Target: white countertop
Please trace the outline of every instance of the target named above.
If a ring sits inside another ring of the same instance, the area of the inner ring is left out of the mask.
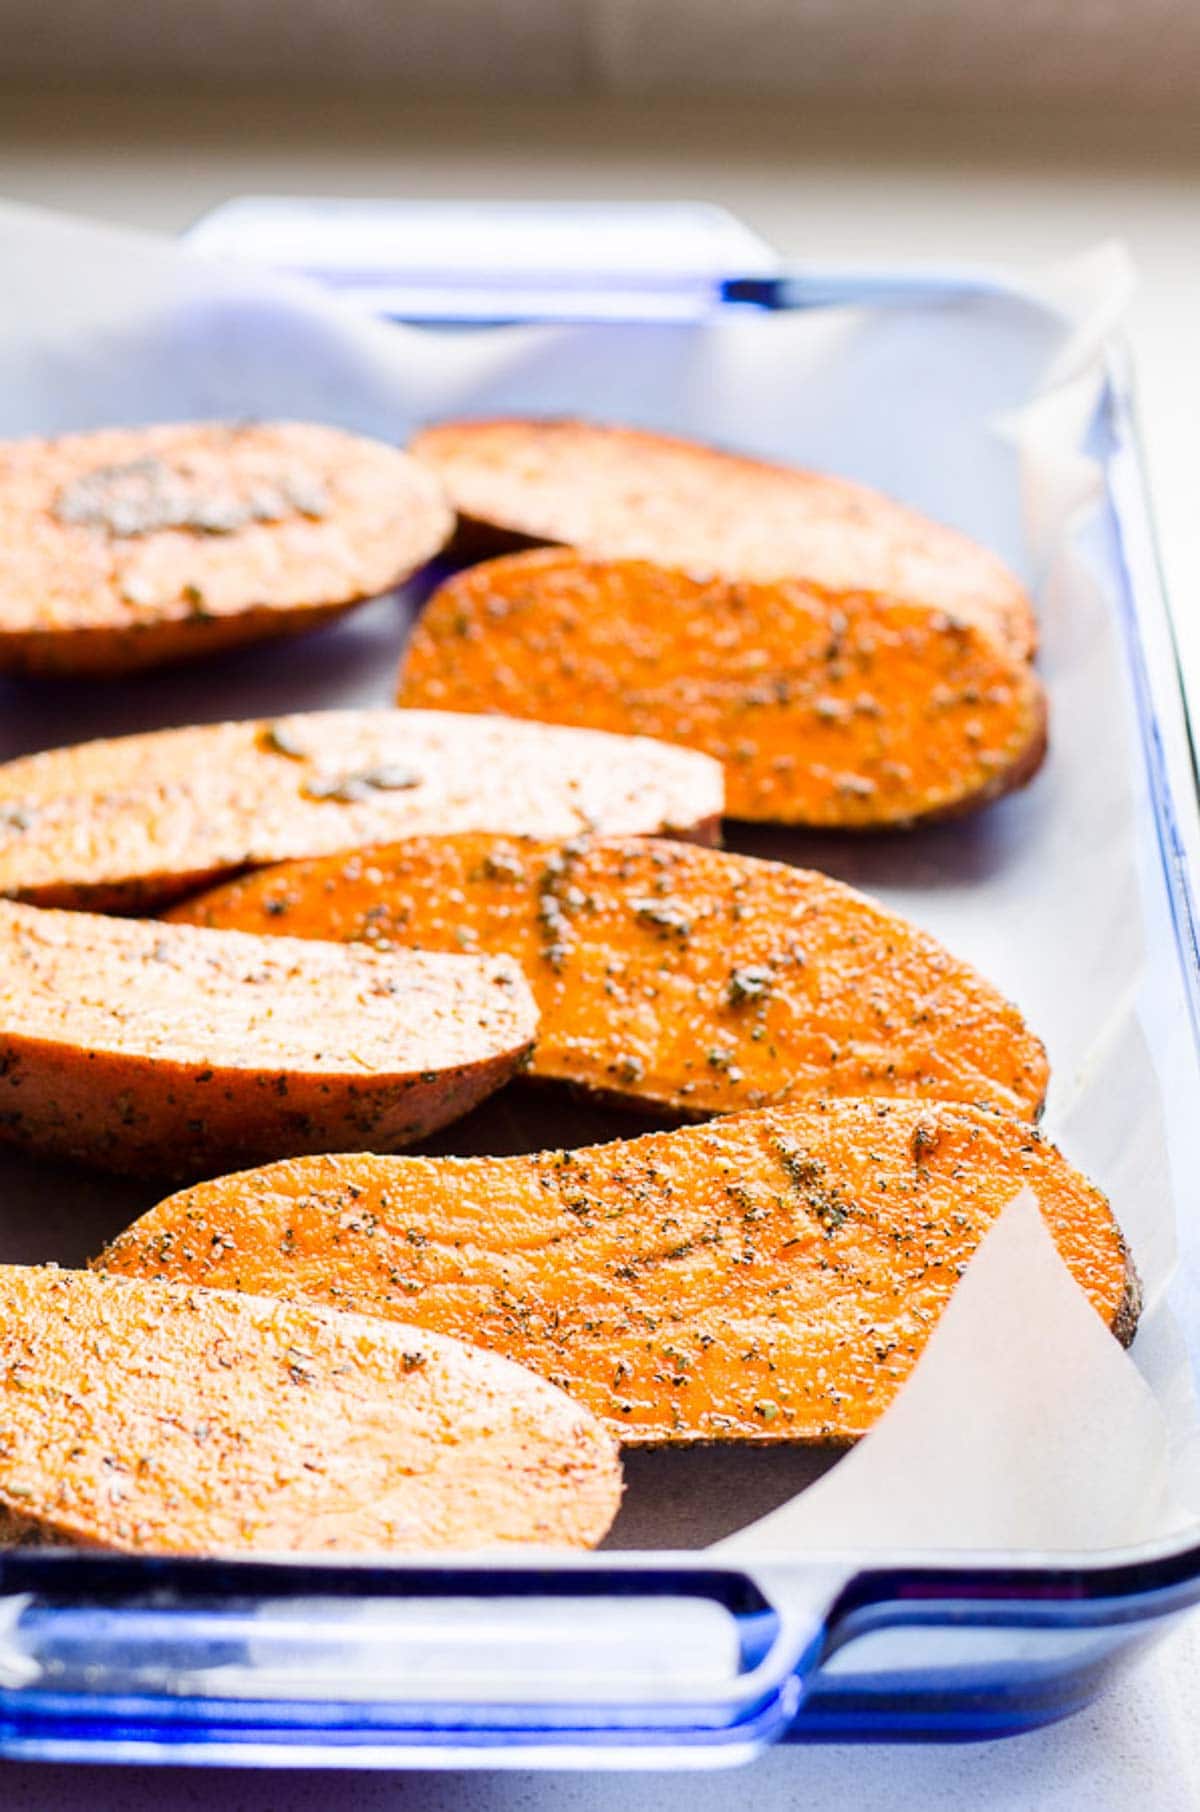
[[[0,91],[0,196],[173,232],[228,195],[249,191],[378,195],[715,199],[730,207],[788,253],[820,261],[971,260],[1035,264],[1116,235],[1130,245],[1143,279],[1130,324],[1168,583],[1183,653],[1200,692],[1200,530],[1193,428],[1200,419],[1200,371],[1193,331],[1200,280],[1200,119],[1023,115],[1011,109],[949,116],[808,103],[630,107],[593,103],[445,103],[239,95],[212,99]],[[1200,1618],[1184,1626],[1107,1699],[1063,1726],[1005,1743],[959,1748],[884,1749],[806,1748],[778,1752],[742,1773],[705,1776],[297,1776],[0,1767],[3,1812],[208,1807],[286,1812],[447,1808],[471,1812],[621,1812],[651,1803],[662,1812],[710,1812],[749,1797],[766,1812],[802,1801],[816,1812],[953,1808],[1181,1812],[1200,1806]]]

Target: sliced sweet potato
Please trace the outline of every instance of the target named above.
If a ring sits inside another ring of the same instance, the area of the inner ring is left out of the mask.
[[[936,608],[875,593],[835,591],[796,581],[754,583],[699,579],[638,561],[599,561],[566,550],[543,549],[482,564],[455,575],[434,594],[412,634],[397,693],[401,704],[487,712],[652,736],[704,750],[724,763],[727,812],[738,818],[854,828],[901,824],[976,808],[1026,782],[1039,767],[1046,745],[1046,700],[1032,669],[988,631]]]
[[[556,1389],[518,1366],[429,1332],[307,1305],[45,1268],[0,1266],[0,1526],[7,1538],[152,1553],[195,1554],[465,1550],[520,1543],[586,1548],[604,1536],[620,1500],[619,1460],[612,1443],[591,1416]]]
[[[719,451],[699,442],[636,429],[570,420],[502,419],[446,422],[425,429],[409,448],[438,474],[476,547],[493,552],[532,541],[562,543],[602,558],[647,560],[670,567],[746,580],[800,579],[836,590],[879,591],[932,607],[996,632],[1018,656],[1028,657],[1037,642],[1033,608],[1024,588],[994,553],[870,488],[839,478]]]
[[[367,943],[374,948],[501,951],[519,960],[537,996],[540,1020],[531,1073],[600,1093],[696,1113],[727,1112],[795,1096],[897,1094],[972,1101],[1035,1117],[1049,1076],[1044,1050],[1017,1013],[986,981],[909,922],[824,875],[729,853],[649,839],[583,840],[563,845],[466,833],[420,839],[259,872],[175,908],[170,917],[200,925]]]
[[[355,603],[392,588],[430,559],[450,536],[454,517],[430,468],[379,442],[315,424],[210,422],[123,429],[0,443],[0,672],[120,673],[317,626]]]
[[[872,1100],[771,1108],[602,1147],[499,1159],[328,1157],[290,1162],[205,1184],[164,1201],[120,1237],[97,1263],[117,1272],[318,1299],[418,1323],[506,1354],[562,1385],[631,1444],[712,1440],[845,1441],[864,1433],[897,1393],[985,1230],[1022,1185],[1033,1189],[1060,1253],[1104,1320],[1127,1341],[1137,1316],[1137,1282],[1105,1198],[1024,1122],[966,1106]]]
[[[330,712],[163,731],[55,749],[0,765],[0,894],[45,905],[124,911],[148,910],[235,872],[292,858],[351,848],[407,834],[477,829],[551,837],[592,830],[716,839],[723,799],[720,767],[702,754],[640,739],[451,713],[377,710]]]
[[[507,957],[379,953],[296,939],[274,939],[0,903],[0,1140],[123,1172],[194,1176],[217,1165],[320,1150],[393,1149],[460,1115],[522,1067],[535,1037],[536,1007],[517,964]]]

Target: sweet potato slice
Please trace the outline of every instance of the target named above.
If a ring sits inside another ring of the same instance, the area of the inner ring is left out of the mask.
[[[355,603],[390,589],[430,559],[450,536],[454,517],[431,470],[391,447],[326,426],[294,423],[189,423],[0,443],[0,672],[120,673],[315,627]]]
[[[69,913],[0,902],[0,1140],[125,1172],[184,1176],[222,1165],[314,1151],[396,1148],[465,1112],[524,1065],[536,1028],[536,1007],[517,964],[505,957],[373,952],[326,944]]]
[[[653,736],[703,750],[724,763],[727,812],[744,819],[856,828],[901,824],[976,808],[1030,779],[1046,747],[1046,700],[1032,669],[987,631],[938,609],[871,593],[834,592],[792,580],[763,584],[700,579],[640,562],[597,561],[565,550],[543,549],[475,566],[451,578],[432,597],[409,642],[397,696],[402,704],[508,715]]]
[[[1104,1320],[1128,1341],[1138,1313],[1136,1281],[1105,1198],[1023,1122],[971,1107],[872,1100],[771,1108],[606,1146],[499,1159],[320,1157],[221,1179],[171,1197],[137,1222],[96,1262],[118,1272],[326,1300],[446,1331],[530,1365],[606,1419],[624,1442],[649,1444],[719,1440],[843,1442],[864,1433],[897,1393],[985,1230],[1022,1185],[1033,1189],[1060,1253]]]
[[[200,925],[368,943],[371,947],[504,952],[519,960],[537,996],[540,1019],[531,1073],[596,1092],[699,1114],[739,1110],[786,1097],[884,1094],[963,1100],[1036,1117],[1049,1074],[1042,1045],[994,988],[912,924],[825,875],[715,850],[651,840],[581,840],[563,845],[469,834],[422,839],[261,871],[173,909],[172,918]]]
[[[604,1536],[620,1500],[619,1460],[612,1443],[588,1412],[541,1379],[502,1359],[423,1330],[304,1304],[40,1268],[5,1266],[0,1269],[0,1523],[6,1538],[153,1553],[189,1554],[414,1552],[531,1543],[586,1548]]]
[[[587,830],[716,839],[723,799],[720,767],[702,754],[640,739],[449,713],[378,710],[331,712],[163,731],[51,750],[0,766],[0,894],[41,904],[109,911],[148,910],[240,870],[419,833],[482,829],[555,838]]]
[[[501,419],[445,422],[419,433],[409,450],[438,474],[476,547],[493,552],[532,541],[562,543],[602,558],[648,560],[660,565],[745,580],[799,579],[832,589],[878,591],[924,604],[996,632],[1018,656],[1028,657],[1037,642],[1032,605],[1019,581],[994,554],[964,536],[867,487],[839,478],[719,451],[696,441],[631,428],[568,420]]]

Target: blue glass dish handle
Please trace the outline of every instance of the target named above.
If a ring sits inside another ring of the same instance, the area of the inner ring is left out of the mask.
[[[1024,1730],[1077,1709],[1141,1641],[1200,1599],[1200,1547],[1109,1564],[856,1567],[851,1559],[781,1564],[756,1576],[682,1555],[641,1561],[374,1566],[168,1560],[16,1551],[0,1561],[0,1750],[12,1756],[125,1760],[468,1766],[634,1762],[657,1766],[747,1758],[778,1739],[973,1739]],[[621,1648],[573,1641],[581,1668],[553,1680],[555,1628],[543,1618],[524,1654],[512,1648],[511,1629],[558,1604],[569,1640],[606,1606],[621,1629]],[[712,1610],[730,1635],[707,1672],[689,1629],[688,1607]],[[658,1679],[649,1677],[635,1641],[638,1626],[674,1658]],[[869,1655],[881,1638],[888,1646],[882,1663]],[[860,1651],[867,1665],[845,1666]]]

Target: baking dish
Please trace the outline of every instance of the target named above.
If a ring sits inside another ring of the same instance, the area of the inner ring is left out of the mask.
[[[656,1539],[649,1551],[467,1564],[331,1565],[173,1561],[15,1551],[0,1557],[0,1753],[63,1759],[360,1766],[707,1766],[746,1759],[773,1741],[975,1739],[1024,1730],[1074,1711],[1200,1595],[1200,1526],[1194,1536],[1105,1554],[796,1555],[749,1567]],[[1080,552],[1101,573],[1123,652],[1146,908],[1149,1023],[1163,1050],[1163,1106],[1186,1158],[1200,1059],[1200,960],[1192,886],[1198,844],[1194,765],[1137,445],[1128,357],[1110,342],[1086,440],[1103,487],[1078,535]],[[756,264],[704,272],[665,316],[661,300],[644,304],[659,337],[637,367],[655,393],[636,399],[645,414],[672,388],[687,395],[724,315],[894,306],[932,335],[952,317],[969,350],[972,309],[1006,294],[980,273],[787,272],[765,255]],[[625,271],[610,311],[611,273],[573,286],[572,321],[605,320],[597,357],[612,360],[618,320],[637,330],[639,274]],[[1200,1378],[1197,1227],[1176,1190],[1178,1260],[1169,1294]],[[1020,359],[1040,356],[1039,310],[1010,290]],[[129,710],[176,715],[201,679],[136,697]],[[513,298],[474,284],[470,320],[510,317]],[[10,732],[26,746],[40,734],[29,707],[11,710]],[[441,280],[426,312],[453,316],[451,286]]]

